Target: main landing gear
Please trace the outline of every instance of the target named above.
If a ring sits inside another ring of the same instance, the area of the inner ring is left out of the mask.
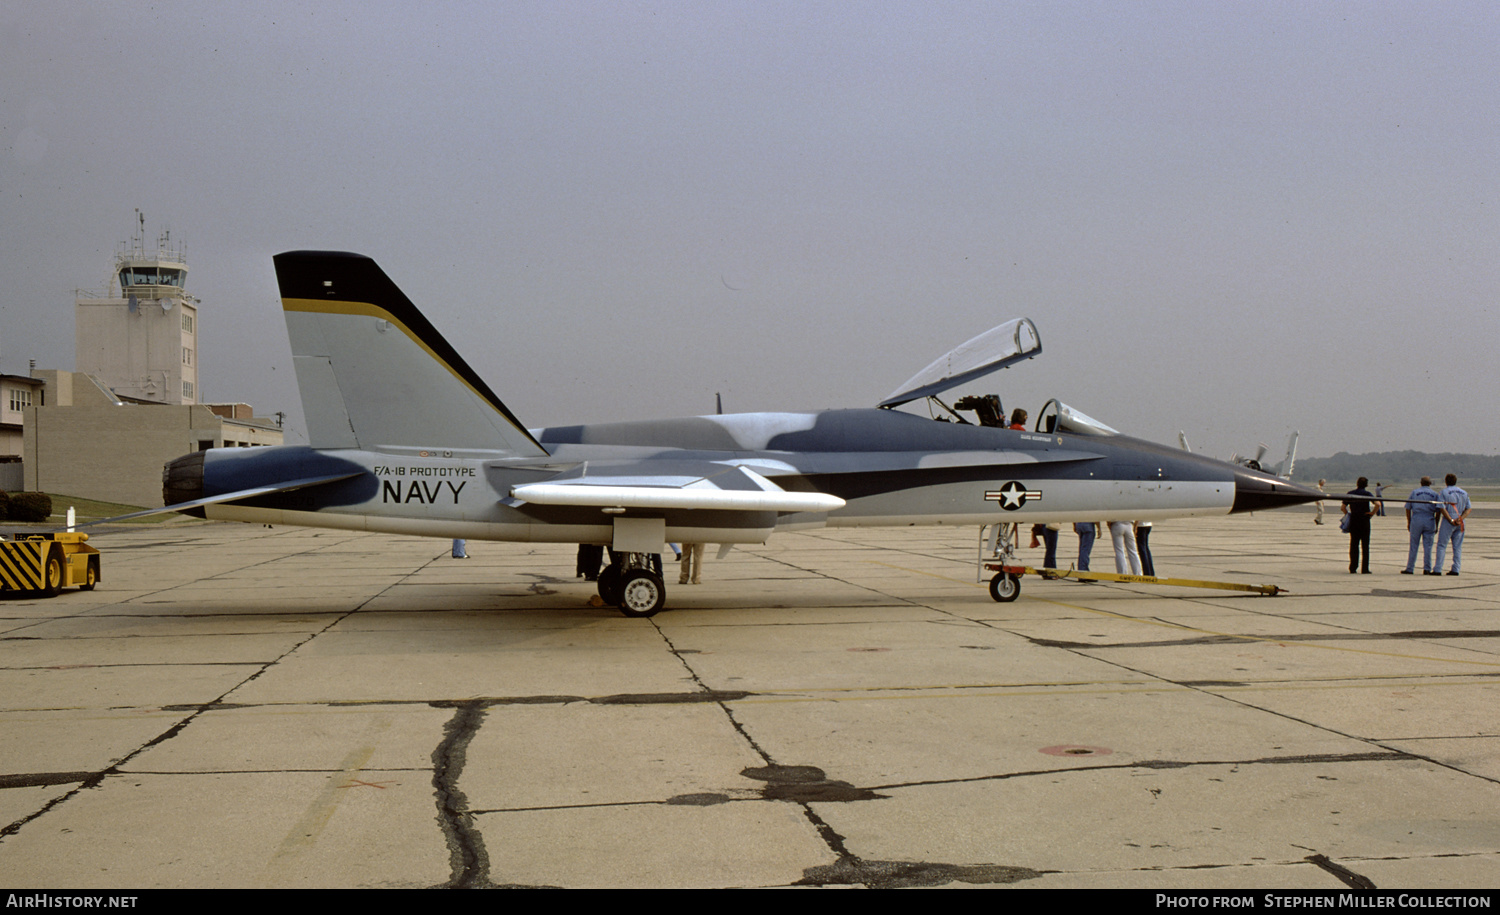
[[[644,618],[653,616],[665,606],[665,584],[662,576],[651,568],[649,553],[615,553],[613,562],[599,573],[598,594],[604,602],[618,606],[626,617]]]

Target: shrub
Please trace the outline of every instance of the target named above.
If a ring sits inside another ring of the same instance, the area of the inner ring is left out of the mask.
[[[9,520],[30,523],[42,523],[47,521],[52,512],[52,500],[46,493],[22,492],[10,494],[7,514]]]

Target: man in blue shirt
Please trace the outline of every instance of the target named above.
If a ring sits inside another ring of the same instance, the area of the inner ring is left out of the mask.
[[[1451,539],[1453,550],[1453,563],[1448,575],[1456,576],[1460,574],[1461,560],[1461,546],[1464,534],[1464,521],[1472,506],[1468,494],[1457,486],[1457,476],[1449,472],[1445,478],[1446,488],[1440,492],[1441,510],[1437,540],[1437,553],[1435,571],[1441,572],[1447,545]]]
[[[1440,496],[1432,487],[1431,477],[1422,476],[1419,487],[1410,494],[1406,514],[1410,543],[1408,562],[1401,574],[1413,574],[1419,542],[1423,552],[1423,575],[1440,574],[1434,570],[1431,562],[1433,542],[1437,529],[1437,518],[1440,511]]]

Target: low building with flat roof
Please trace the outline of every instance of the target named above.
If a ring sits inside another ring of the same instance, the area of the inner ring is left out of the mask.
[[[282,430],[269,418],[255,417],[247,405],[167,404],[120,396],[89,374],[39,369],[35,375],[47,386],[46,404],[29,406],[24,413],[24,485],[27,490],[147,507],[162,506],[161,468],[168,461],[186,453],[222,447],[246,447],[283,444]]]

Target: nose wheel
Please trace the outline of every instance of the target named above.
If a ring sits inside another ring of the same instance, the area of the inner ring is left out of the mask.
[[[1021,590],[1018,577],[1003,571],[998,573],[991,579],[989,588],[992,598],[997,602],[1010,602],[1016,600]]]

